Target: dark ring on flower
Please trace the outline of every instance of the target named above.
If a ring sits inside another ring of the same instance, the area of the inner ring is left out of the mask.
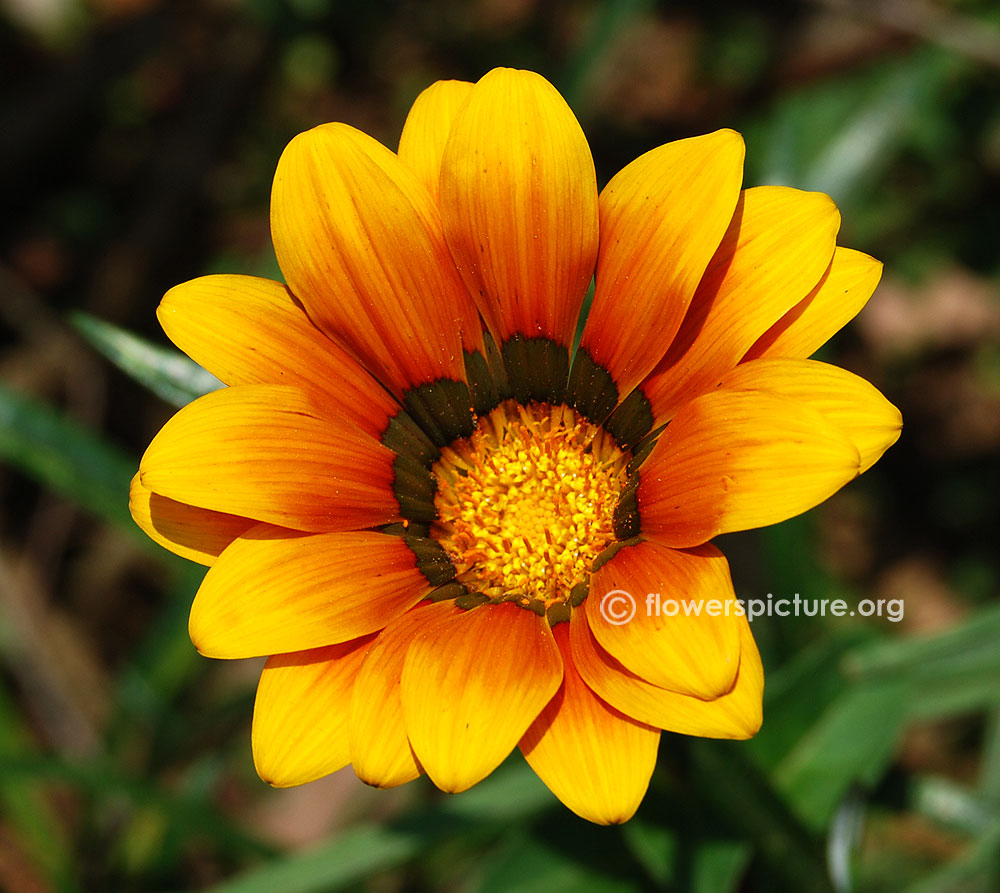
[[[534,401],[558,405],[564,402],[569,371],[569,352],[567,347],[545,337],[529,337],[516,333],[506,340],[500,348],[512,397],[524,406]]]
[[[613,436],[621,449],[632,450],[653,429],[654,415],[650,402],[639,388],[635,388],[603,423],[604,428]]]
[[[641,529],[637,495],[638,488],[641,480],[638,474],[633,474],[626,483],[620,495],[619,500],[614,512],[613,522],[615,536],[619,541],[628,540],[639,535]]]
[[[472,399],[466,383],[451,379],[442,378],[411,388],[403,394],[403,404],[408,413],[437,447],[442,447],[459,438],[471,436],[473,430]]]
[[[444,549],[436,539],[414,536],[404,536],[403,540],[416,558],[417,567],[431,586],[440,587],[452,581],[456,573],[456,569]]]

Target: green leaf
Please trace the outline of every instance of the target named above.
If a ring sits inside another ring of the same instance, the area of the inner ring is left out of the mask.
[[[482,893],[503,893],[514,890],[524,893],[625,893],[639,890],[638,885],[632,881],[616,878],[595,870],[580,859],[580,854],[562,852],[522,831],[512,836],[505,846],[487,862],[480,880],[475,886]]]
[[[359,826],[343,832],[329,844],[266,865],[212,888],[211,893],[329,893],[357,883],[373,874],[406,864],[435,846],[464,836],[497,835],[553,803],[553,799],[523,761],[515,757],[471,791],[415,811],[383,826]]]
[[[818,829],[824,827],[847,791],[856,782],[873,783],[881,776],[891,759],[906,717],[905,684],[896,680],[880,684],[849,689],[827,710],[778,767],[775,776],[776,783],[795,810],[808,824]]]
[[[952,828],[969,834],[981,834],[990,830],[1000,822],[1000,812],[995,803],[965,786],[943,776],[924,776],[916,778],[911,786],[910,798],[916,811],[937,825]]]
[[[137,532],[128,511],[128,485],[139,463],[75,422],[52,409],[0,384],[0,457],[51,490],[72,501],[104,520]]]
[[[982,763],[980,771],[980,792],[1000,808],[1000,707],[995,707],[990,714],[983,750]]]
[[[673,877],[676,866],[678,843],[671,829],[645,821],[640,815],[635,817],[623,826],[623,836],[633,856],[659,886],[665,886]]]
[[[72,324],[94,347],[128,375],[146,386],[167,403],[180,407],[203,395],[224,386],[222,382],[180,352],[158,346],[132,333],[85,313],[77,313],[71,316]]]
[[[747,743],[747,748],[762,766],[768,769],[774,769],[787,755],[817,719],[844,691],[845,681],[839,667],[841,659],[858,640],[858,630],[846,629],[839,635],[832,635],[799,652],[789,661],[768,674],[764,694],[764,707],[766,720],[760,732]]]
[[[26,779],[0,772],[0,810],[5,828],[17,838],[54,889],[73,890],[78,888],[72,881],[73,863],[70,845],[56,809],[40,785],[30,779]],[[23,725],[19,713],[4,687],[0,684],[0,764],[10,759],[17,759],[32,754],[31,738]]]
[[[831,889],[819,840],[790,810],[768,779],[749,758],[743,743],[693,739],[689,744],[696,771],[695,782],[703,797],[712,805],[720,823],[740,839],[752,844],[778,889],[807,890],[822,893]]]
[[[844,659],[843,670],[848,681],[858,684],[886,681],[904,681],[909,687],[906,701],[908,717],[912,719],[941,718],[1000,705],[1000,689],[995,682],[1000,676],[1000,650],[996,646],[1000,633],[1000,607],[981,610],[961,625],[938,635],[878,642],[855,650]]]
[[[964,854],[953,860],[926,878],[910,886],[906,893],[993,893],[1000,888],[1000,826],[996,826],[978,838]]]
[[[734,893],[739,887],[740,882],[752,855],[752,849],[748,844],[729,841],[707,841],[696,848],[694,855],[692,868],[691,893]]]

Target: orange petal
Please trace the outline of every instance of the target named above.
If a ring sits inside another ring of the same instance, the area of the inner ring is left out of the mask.
[[[758,337],[808,294],[829,268],[840,223],[839,211],[826,195],[773,186],[744,190],[729,228],[706,271],[675,340],[641,389],[652,405],[656,425],[669,419],[684,402],[711,388],[719,374],[735,366]]]
[[[255,766],[260,777],[274,787],[287,787],[306,783],[341,769],[350,762],[348,727],[349,706],[355,677],[373,638],[368,636],[338,645],[270,657],[266,663],[259,682],[254,708],[252,732],[252,747]]]
[[[276,254],[286,282],[320,329],[349,348],[369,370],[400,397],[412,387],[441,379],[464,380],[463,344],[470,349],[481,344],[480,323],[444,241],[439,211],[427,190],[397,156],[370,137],[344,124],[326,124],[299,135],[290,142],[279,159],[272,192],[271,227]]]
[[[452,600],[438,603],[425,602],[395,620],[380,634],[371,648],[356,678],[350,712],[350,746],[353,768],[360,779],[373,786],[387,788],[403,784],[417,777],[422,771],[413,752],[406,732],[400,688],[405,655],[411,643],[418,634],[459,613]]]
[[[201,397],[174,415],[154,438],[142,460],[140,468],[142,486],[164,496],[202,508],[239,515],[295,529],[318,532],[363,528],[400,520],[399,506],[393,494],[393,452],[359,431],[348,430],[346,423],[323,417],[303,392],[287,386],[248,385],[222,389]]]
[[[807,358],[860,312],[874,291],[881,277],[883,264],[863,253],[838,246],[828,272],[812,292],[789,311],[757,340],[745,355],[748,360],[766,356]]]
[[[740,191],[744,150],[742,138],[732,130],[721,130],[711,134],[669,143],[638,157],[611,180],[600,195],[601,245],[596,277],[596,292],[580,346],[592,360],[609,372],[617,386],[617,400],[622,398],[644,379],[657,364],[677,330],[707,266],[730,224]]]
[[[846,370],[820,362],[802,359],[765,358],[743,363],[719,379],[719,387],[727,389],[759,389],[792,399],[799,404],[813,407],[845,433],[861,454],[861,473],[869,469],[900,436],[903,420],[898,409],[867,381]]]
[[[153,541],[180,556],[204,565],[212,565],[220,553],[235,539],[251,527],[256,526],[257,522],[247,518],[199,508],[158,495],[143,487],[138,472],[132,479],[129,497],[129,507],[133,520]]]
[[[472,90],[474,84],[457,80],[442,80],[436,82],[421,92],[409,112],[400,137],[398,152],[400,160],[410,168],[424,184],[434,198],[438,197],[440,172],[445,146],[455,118]]]
[[[483,605],[446,620],[419,635],[408,649],[402,675],[402,697],[407,733],[418,759],[437,786],[448,792],[461,792],[484,778],[504,760],[559,687],[562,676],[562,662],[546,618],[509,603]]]
[[[732,690],[716,699],[704,700],[659,688],[628,671],[599,645],[589,628],[586,616],[581,611],[574,611],[571,621],[570,637],[574,664],[587,684],[604,700],[634,719],[668,731],[703,737],[741,739],[750,738],[759,730],[762,720],[763,671],[756,646],[745,617],[740,624],[740,669]]]
[[[368,434],[380,438],[390,417],[399,412],[399,404],[342,348],[319,331],[284,285],[266,279],[232,275],[210,275],[187,282],[167,291],[156,313],[165,333],[181,350],[228,385],[263,384],[295,385],[327,409],[343,414]]]
[[[571,810],[587,820],[601,824],[626,822],[636,811],[646,791],[655,765],[660,734],[657,729],[629,718],[597,697],[585,683],[574,665],[569,644],[569,624],[563,623],[552,629],[563,659],[564,673],[562,685],[520,741],[520,747],[527,761],[552,792]]]
[[[592,578],[590,594],[583,606],[591,629],[600,644],[633,673],[662,688],[703,698],[715,698],[731,689],[739,666],[738,607],[725,557],[715,547],[708,545],[681,552],[649,541],[621,548]],[[602,600],[611,592],[628,593],[636,610],[628,621],[602,610]]]
[[[860,473],[859,451],[841,430],[812,407],[797,404],[789,399],[758,391],[717,391],[701,396],[682,408],[663,434],[639,472],[637,503],[642,534],[676,548],[703,544],[717,534],[775,524],[815,506]]]
[[[598,228],[596,176],[588,144],[573,113],[552,85],[534,72],[494,69],[475,85],[454,122],[443,156],[440,183],[440,201],[448,246],[494,338],[501,344],[514,334],[551,339],[566,347],[570,344],[597,256]]]
[[[203,581],[192,606],[189,625],[190,636],[201,654],[217,658],[240,658],[302,650],[343,642],[381,629],[450,577],[446,561],[425,573],[418,567],[416,555],[403,538],[374,532],[354,532],[302,535],[257,528],[238,538],[220,557]]]

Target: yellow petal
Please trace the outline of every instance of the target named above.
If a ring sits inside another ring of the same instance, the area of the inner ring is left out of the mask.
[[[719,379],[719,387],[727,389],[760,389],[792,399],[798,404],[813,407],[844,432],[858,450],[861,458],[860,472],[868,470],[900,436],[903,420],[898,409],[867,381],[846,370],[820,362],[802,359],[764,358],[743,363]]]
[[[826,276],[809,295],[790,310],[756,341],[745,356],[748,360],[766,356],[807,358],[860,312],[878,285],[882,271],[882,263],[863,253],[838,246]]]
[[[643,380],[660,360],[681,322],[707,266],[729,226],[740,194],[744,148],[742,137],[729,129],[669,143],[640,156],[614,177],[600,194],[601,247],[596,276],[596,291],[580,347],[598,364],[609,371],[617,386],[619,400]]]
[[[144,488],[184,503],[296,529],[318,532],[363,528],[400,520],[399,506],[393,494],[393,452],[360,431],[351,431],[346,421],[321,417],[313,402],[301,391],[292,387],[249,385],[223,389],[201,397],[172,416],[147,449],[139,468]]]
[[[547,786],[569,809],[587,820],[601,824],[626,822],[636,811],[646,791],[655,765],[660,734],[657,729],[629,718],[597,697],[586,684],[573,664],[568,635],[568,624],[562,623],[552,629],[563,659],[564,673],[562,685],[521,740],[520,747],[527,761]]]
[[[350,745],[353,768],[360,780],[381,789],[397,786],[415,779],[422,771],[410,745],[405,726],[400,688],[405,655],[415,637],[446,619],[457,615],[459,611],[451,601],[436,603],[422,603],[391,623],[378,637],[370,649],[356,679],[350,712]]]
[[[570,638],[574,662],[583,679],[602,699],[636,720],[669,731],[702,737],[740,739],[750,738],[759,730],[762,720],[763,671],[756,646],[745,617],[740,624],[740,669],[732,690],[716,699],[704,700],[658,688],[627,670],[597,643],[582,612],[575,611],[571,620]]]
[[[212,565],[220,553],[235,539],[258,522],[251,519],[194,507],[153,493],[142,486],[138,472],[130,482],[129,507],[133,520],[153,541],[180,556],[204,565]]]
[[[711,388],[719,374],[735,366],[758,337],[813,289],[830,265],[840,221],[839,211],[826,195],[773,186],[744,190],[729,228],[706,271],[675,340],[641,389],[653,406],[655,425],[668,420],[684,402]]]
[[[575,331],[580,308],[593,273],[598,243],[597,185],[591,152],[578,122],[560,94],[543,78],[533,72],[493,69],[475,85],[454,122],[443,156],[440,183],[440,202],[448,244],[469,289],[498,344],[516,333],[530,337],[546,337],[568,347]]]
[[[546,619],[510,603],[483,605],[441,622],[415,638],[407,653],[402,674],[402,698],[407,733],[418,760],[438,787],[448,792],[464,791],[488,775],[504,760],[559,687],[562,676],[562,661]]]
[[[438,209],[426,189],[396,155],[370,137],[344,124],[326,124],[299,135],[287,145],[278,163],[272,191],[271,228],[277,258],[287,284],[321,330],[348,347],[374,375],[400,397],[411,387],[442,379],[464,380],[463,344],[471,350],[481,344],[480,323],[444,241]]]
[[[240,658],[297,651],[343,642],[381,629],[421,600],[433,586],[430,580],[418,569],[416,556],[402,538],[374,532],[352,532],[306,535],[256,528],[241,537],[225,550],[203,581],[192,606],[188,631],[201,654],[217,658]],[[434,585],[446,582],[445,574]]]
[[[727,562],[721,552],[709,545],[681,552],[652,542],[643,542],[622,548],[593,575],[590,593],[584,607],[592,632],[603,647],[633,673],[662,688],[703,698],[715,698],[731,689],[739,667],[739,618]],[[627,623],[601,609],[603,600],[610,592],[629,593],[636,610]]]
[[[399,412],[399,404],[341,347],[333,342],[315,327],[284,285],[266,279],[232,275],[212,275],[185,282],[166,293],[156,313],[165,333],[181,350],[228,385],[275,384],[296,386],[332,412],[342,413],[371,436],[380,437],[390,417]]]
[[[410,110],[400,137],[398,152],[399,158],[413,171],[435,199],[438,197],[441,164],[445,146],[456,116],[471,92],[474,84],[457,80],[442,80],[434,83],[419,95]]]
[[[815,409],[762,391],[718,391],[696,398],[677,414],[639,471],[638,506],[642,534],[676,548],[703,544],[719,533],[756,528],[783,521],[818,504],[860,473],[860,454],[844,433]]]
[[[252,749],[255,766],[260,777],[274,787],[287,787],[307,783],[344,767],[349,763],[348,714],[354,680],[373,637],[368,636],[341,644],[269,658],[260,677],[254,708],[252,732]]]

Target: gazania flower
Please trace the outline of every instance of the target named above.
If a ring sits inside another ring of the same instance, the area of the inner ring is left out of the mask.
[[[395,153],[343,123],[324,125],[294,138],[277,164],[271,207],[272,238],[286,284],[239,276],[208,276],[173,288],[157,311],[166,333],[179,347],[228,385],[177,412],[150,444],[132,487],[131,506],[138,525],[168,549],[211,567],[193,603],[189,632],[201,653],[218,659],[269,655],[257,693],[251,742],[258,773],[274,786],[302,784],[350,764],[365,782],[387,788],[426,773],[443,791],[463,791],[489,774],[516,747],[568,808],[594,822],[622,822],[636,810],[654,767],[660,730],[722,738],[749,738],[760,726],[763,671],[748,625],[739,612],[650,614],[647,594],[684,601],[734,600],[727,562],[709,542],[717,534],[772,524],[809,509],[869,467],[899,435],[900,415],[870,384],[845,371],[807,358],[863,306],[881,274],[877,261],[836,244],[840,215],[827,196],[780,187],[741,189],[744,142],[729,130],[662,145],[629,164],[599,193],[588,143],[570,109],[550,84],[534,73],[495,69],[477,83],[438,82],[417,98]],[[593,301],[578,347],[574,337],[592,278]]]

